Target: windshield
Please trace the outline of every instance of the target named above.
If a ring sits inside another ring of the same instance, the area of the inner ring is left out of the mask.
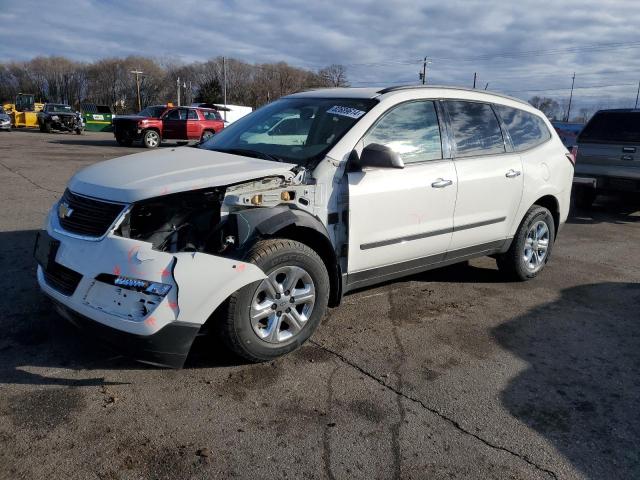
[[[204,149],[247,155],[305,165],[316,159],[320,158],[368,111],[375,105],[376,101],[368,99],[308,98],[284,98],[263,107],[244,117],[215,135],[199,147]]]
[[[144,109],[140,112],[139,111],[138,116],[155,118],[159,118],[166,109],[166,107],[164,106],[151,106]]]
[[[60,105],[55,104],[51,105],[48,105],[47,110],[49,112],[60,113],[64,113],[71,112],[71,107],[67,105]]]

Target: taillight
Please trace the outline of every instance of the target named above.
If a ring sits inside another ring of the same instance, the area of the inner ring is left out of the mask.
[[[573,146],[570,151],[570,153],[567,153],[566,156],[572,164],[574,167],[576,162],[578,150],[578,146]]]

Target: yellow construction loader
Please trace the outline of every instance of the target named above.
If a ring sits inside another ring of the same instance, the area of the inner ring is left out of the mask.
[[[5,112],[10,115],[13,128],[14,127],[38,128],[38,124],[37,113],[43,109],[43,103],[35,103],[35,95],[18,93],[14,104],[7,103],[2,106]]]

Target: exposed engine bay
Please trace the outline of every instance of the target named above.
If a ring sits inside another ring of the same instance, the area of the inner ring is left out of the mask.
[[[114,234],[121,236],[151,243],[155,250],[169,253],[188,252],[200,252],[234,257],[233,252],[240,252],[252,237],[262,230],[273,228],[286,223],[295,223],[295,210],[305,210],[309,212],[313,207],[314,185],[303,183],[304,174],[288,178],[274,177],[223,187],[214,187],[166,195],[134,203]]]

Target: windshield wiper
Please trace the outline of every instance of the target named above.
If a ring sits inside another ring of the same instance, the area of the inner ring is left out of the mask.
[[[252,157],[255,158],[259,158],[267,160],[280,162],[283,163],[284,159],[274,155],[259,151],[250,149],[238,148],[233,148],[229,149],[212,149],[215,151]]]

